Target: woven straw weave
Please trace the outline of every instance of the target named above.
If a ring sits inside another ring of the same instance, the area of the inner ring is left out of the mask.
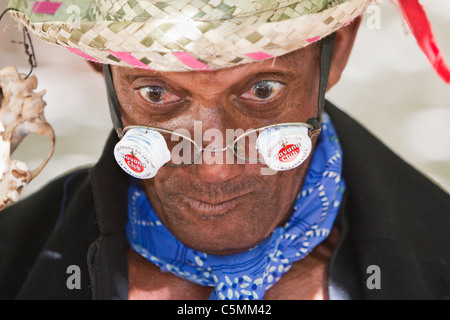
[[[88,0],[53,1],[58,8],[53,14],[43,13],[36,13],[36,0],[12,0],[9,7],[21,10],[12,14],[38,37],[49,42],[63,46],[85,58],[104,63],[166,71],[210,70],[234,66],[285,54],[291,51],[305,47],[344,26],[362,13],[371,1],[367,0],[263,0],[253,1],[231,0],[144,1],[132,0]],[[78,16],[74,16],[73,12],[74,5],[79,12]]]

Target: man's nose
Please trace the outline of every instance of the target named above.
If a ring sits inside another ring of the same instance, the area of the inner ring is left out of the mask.
[[[206,182],[213,183],[230,180],[238,176],[243,172],[245,165],[238,163],[231,146],[233,141],[232,137],[227,137],[227,128],[232,125],[225,119],[226,115],[222,112],[212,112],[210,110],[204,114],[201,121],[202,133],[202,143],[203,151],[201,157],[196,162],[194,166],[196,173],[200,179]],[[197,121],[197,127],[200,125]]]
[[[232,162],[226,160],[234,157],[226,155],[230,153],[230,149],[225,151],[217,152],[214,153],[210,152],[203,152],[202,161],[200,164],[194,165],[194,167],[196,174],[200,180],[209,183],[217,183],[226,181],[231,180],[239,176],[243,173],[246,164],[237,164],[236,161]]]

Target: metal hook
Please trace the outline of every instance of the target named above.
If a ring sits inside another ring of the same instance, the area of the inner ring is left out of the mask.
[[[28,31],[25,27],[22,27],[23,35],[23,42],[21,42],[11,41],[14,43],[24,44],[25,53],[28,57],[28,62],[31,68],[28,74],[25,78],[25,79],[29,78],[29,77],[33,71],[33,69],[38,66],[37,65],[34,48],[32,42],[31,38]],[[0,16],[0,22],[6,13],[6,12],[11,10],[14,11],[19,11],[18,9],[12,8],[8,8],[4,10]]]

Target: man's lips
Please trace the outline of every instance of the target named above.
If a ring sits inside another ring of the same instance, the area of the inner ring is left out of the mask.
[[[235,197],[228,200],[216,200],[212,199],[206,200],[202,200],[195,198],[184,196],[183,197],[186,202],[194,212],[200,215],[205,216],[220,216],[224,215],[228,212],[235,207],[245,194],[240,196]]]

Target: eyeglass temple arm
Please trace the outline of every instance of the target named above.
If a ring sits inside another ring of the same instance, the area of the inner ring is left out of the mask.
[[[325,102],[325,97],[331,66],[333,52],[336,33],[333,33],[321,40],[320,49],[320,77],[319,81],[318,104],[318,112],[316,118],[309,118],[306,122],[312,126],[312,128],[310,132],[310,136],[312,136],[320,133],[321,130],[320,123]]]
[[[119,136],[122,134],[123,129],[123,125],[121,117],[120,105],[118,99],[114,84],[110,67],[108,64],[104,64],[103,67],[104,76],[106,85],[108,102],[109,106],[110,113],[113,125],[115,130]]]

